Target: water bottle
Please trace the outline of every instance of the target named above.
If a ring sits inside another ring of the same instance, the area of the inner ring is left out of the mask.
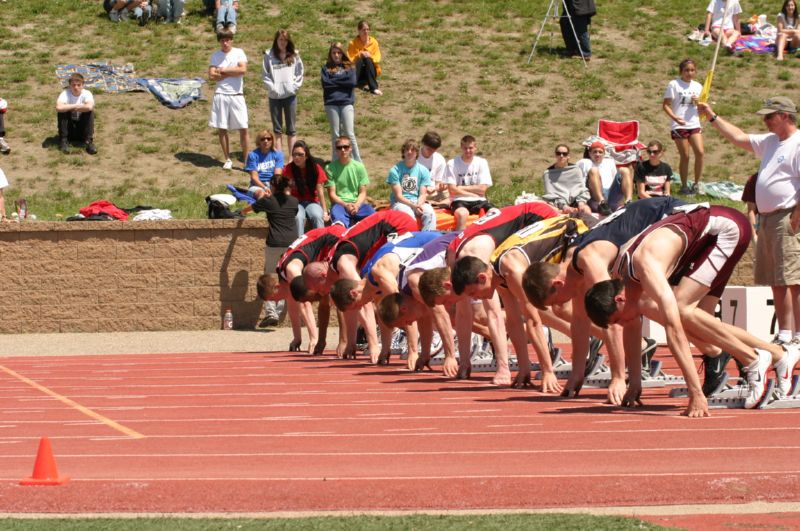
[[[223,330],[233,330],[233,315],[231,309],[226,309],[223,320],[223,327],[222,325]]]

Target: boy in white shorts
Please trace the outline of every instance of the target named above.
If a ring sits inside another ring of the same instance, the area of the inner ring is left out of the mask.
[[[243,160],[249,151],[248,120],[247,108],[243,92],[243,84],[244,76],[247,70],[247,59],[243,49],[232,47],[233,33],[227,30],[217,33],[217,39],[220,44],[220,49],[210,56],[209,78],[217,83],[212,105],[208,126],[218,129],[219,140],[225,160],[223,168],[230,171],[233,165],[230,156],[228,130],[239,130]]]

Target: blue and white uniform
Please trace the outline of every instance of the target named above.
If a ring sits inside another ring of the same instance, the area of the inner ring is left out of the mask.
[[[371,273],[373,266],[383,257],[390,253],[398,256],[400,261],[400,275],[408,264],[412,262],[416,257],[422,253],[425,245],[439,237],[441,233],[426,231],[421,232],[412,232],[406,233],[386,243],[378,249],[364,266],[361,271],[362,278],[366,278],[368,282],[374,286],[378,285]]]
[[[402,292],[408,295],[412,295],[409,286],[408,288],[407,276],[410,272],[418,270],[428,270],[446,266],[446,256],[447,250],[452,241],[454,241],[461,232],[449,232],[438,236],[424,245],[420,253],[410,261],[400,273],[399,286]]]

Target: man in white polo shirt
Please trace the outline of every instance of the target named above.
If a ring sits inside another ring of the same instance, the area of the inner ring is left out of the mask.
[[[761,159],[755,190],[756,204],[760,217],[756,243],[755,284],[772,286],[779,331],[773,342],[781,344],[790,343],[800,344],[800,134],[797,127],[797,108],[794,102],[787,97],[777,96],[767,100],[757,114],[761,115],[769,134],[748,134],[717,115],[707,103],[698,103],[698,110],[732,144],[753,153]]]
[[[208,126],[218,129],[219,140],[225,160],[223,168],[227,170],[232,170],[228,130],[239,130],[243,162],[247,158],[249,145],[248,124],[248,113],[243,91],[243,81],[247,68],[247,59],[243,49],[232,47],[233,35],[229,30],[224,30],[216,34],[221,48],[211,56],[209,66],[209,78],[217,83],[214,96]]]

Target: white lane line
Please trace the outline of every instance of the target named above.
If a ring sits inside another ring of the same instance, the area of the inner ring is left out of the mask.
[[[273,482],[292,482],[349,481],[355,482],[374,481],[430,481],[471,480],[554,479],[566,479],[583,478],[600,479],[605,478],[700,477],[721,476],[733,478],[755,476],[780,476],[800,474],[799,470],[751,471],[736,471],[714,470],[716,471],[696,472],[642,473],[605,473],[589,474],[582,472],[571,474],[521,474],[499,475],[447,475],[425,476],[344,476],[272,477],[232,477],[228,476],[202,477],[140,477],[122,478],[116,477],[72,478],[72,482],[95,482],[99,481],[116,483],[125,482],[177,482],[224,481]],[[0,477],[0,481],[18,481],[20,478]]]
[[[499,424],[487,425],[487,428],[517,428],[525,426],[543,426],[543,423],[516,423],[512,424]],[[483,417],[469,417],[472,418],[485,418]],[[493,416],[490,418],[498,418],[497,416]],[[462,417],[457,417],[460,418]]]
[[[524,436],[529,435],[540,438],[547,435],[594,435],[617,434],[633,435],[648,433],[688,433],[696,435],[697,430],[675,430],[653,429],[635,430],[628,429],[624,430],[589,430],[585,431],[569,430],[500,431],[488,433],[484,431],[470,432],[406,433],[389,434],[385,433],[335,433],[323,435],[322,437],[338,439],[373,438],[396,437],[400,436],[413,437],[461,437],[474,436],[478,437],[510,435]],[[176,434],[148,435],[148,439],[159,439],[163,440],[174,439],[208,439],[253,438],[292,438],[293,435],[269,433],[246,433],[208,434],[195,433],[191,434]],[[791,433],[800,430],[797,426],[784,428],[729,428],[704,430],[704,433],[715,432],[731,433],[750,432],[773,432],[778,436],[792,437]],[[69,435],[59,436],[50,436],[50,440],[81,440],[87,437],[83,435]],[[38,440],[40,436],[14,436],[13,439]]]
[[[434,431],[440,428],[436,427],[421,427],[417,428],[412,428],[402,429],[398,428],[394,429],[386,429],[382,431],[389,432],[409,432],[430,431]],[[415,454],[419,456],[419,453]]]
[[[59,458],[81,459],[114,458],[164,458],[168,457],[191,458],[280,457],[374,457],[395,456],[420,457],[420,451],[351,451],[317,452],[303,451],[299,452],[257,452],[197,453],[124,453],[116,454],[102,453],[58,454]],[[560,449],[484,450],[460,450],[424,451],[424,456],[471,455],[522,455],[602,453],[621,453],[632,452],[641,453],[706,452],[714,450],[732,452],[744,451],[777,450],[794,451],[800,449],[800,446],[745,446],[720,448],[719,446],[686,448],[679,447],[645,448],[608,448]],[[29,453],[12,455],[0,455],[0,459],[14,459],[31,457]],[[126,440],[126,438],[107,436],[105,437],[96,437],[92,440]],[[325,432],[292,432],[292,437],[310,434],[319,434]]]

